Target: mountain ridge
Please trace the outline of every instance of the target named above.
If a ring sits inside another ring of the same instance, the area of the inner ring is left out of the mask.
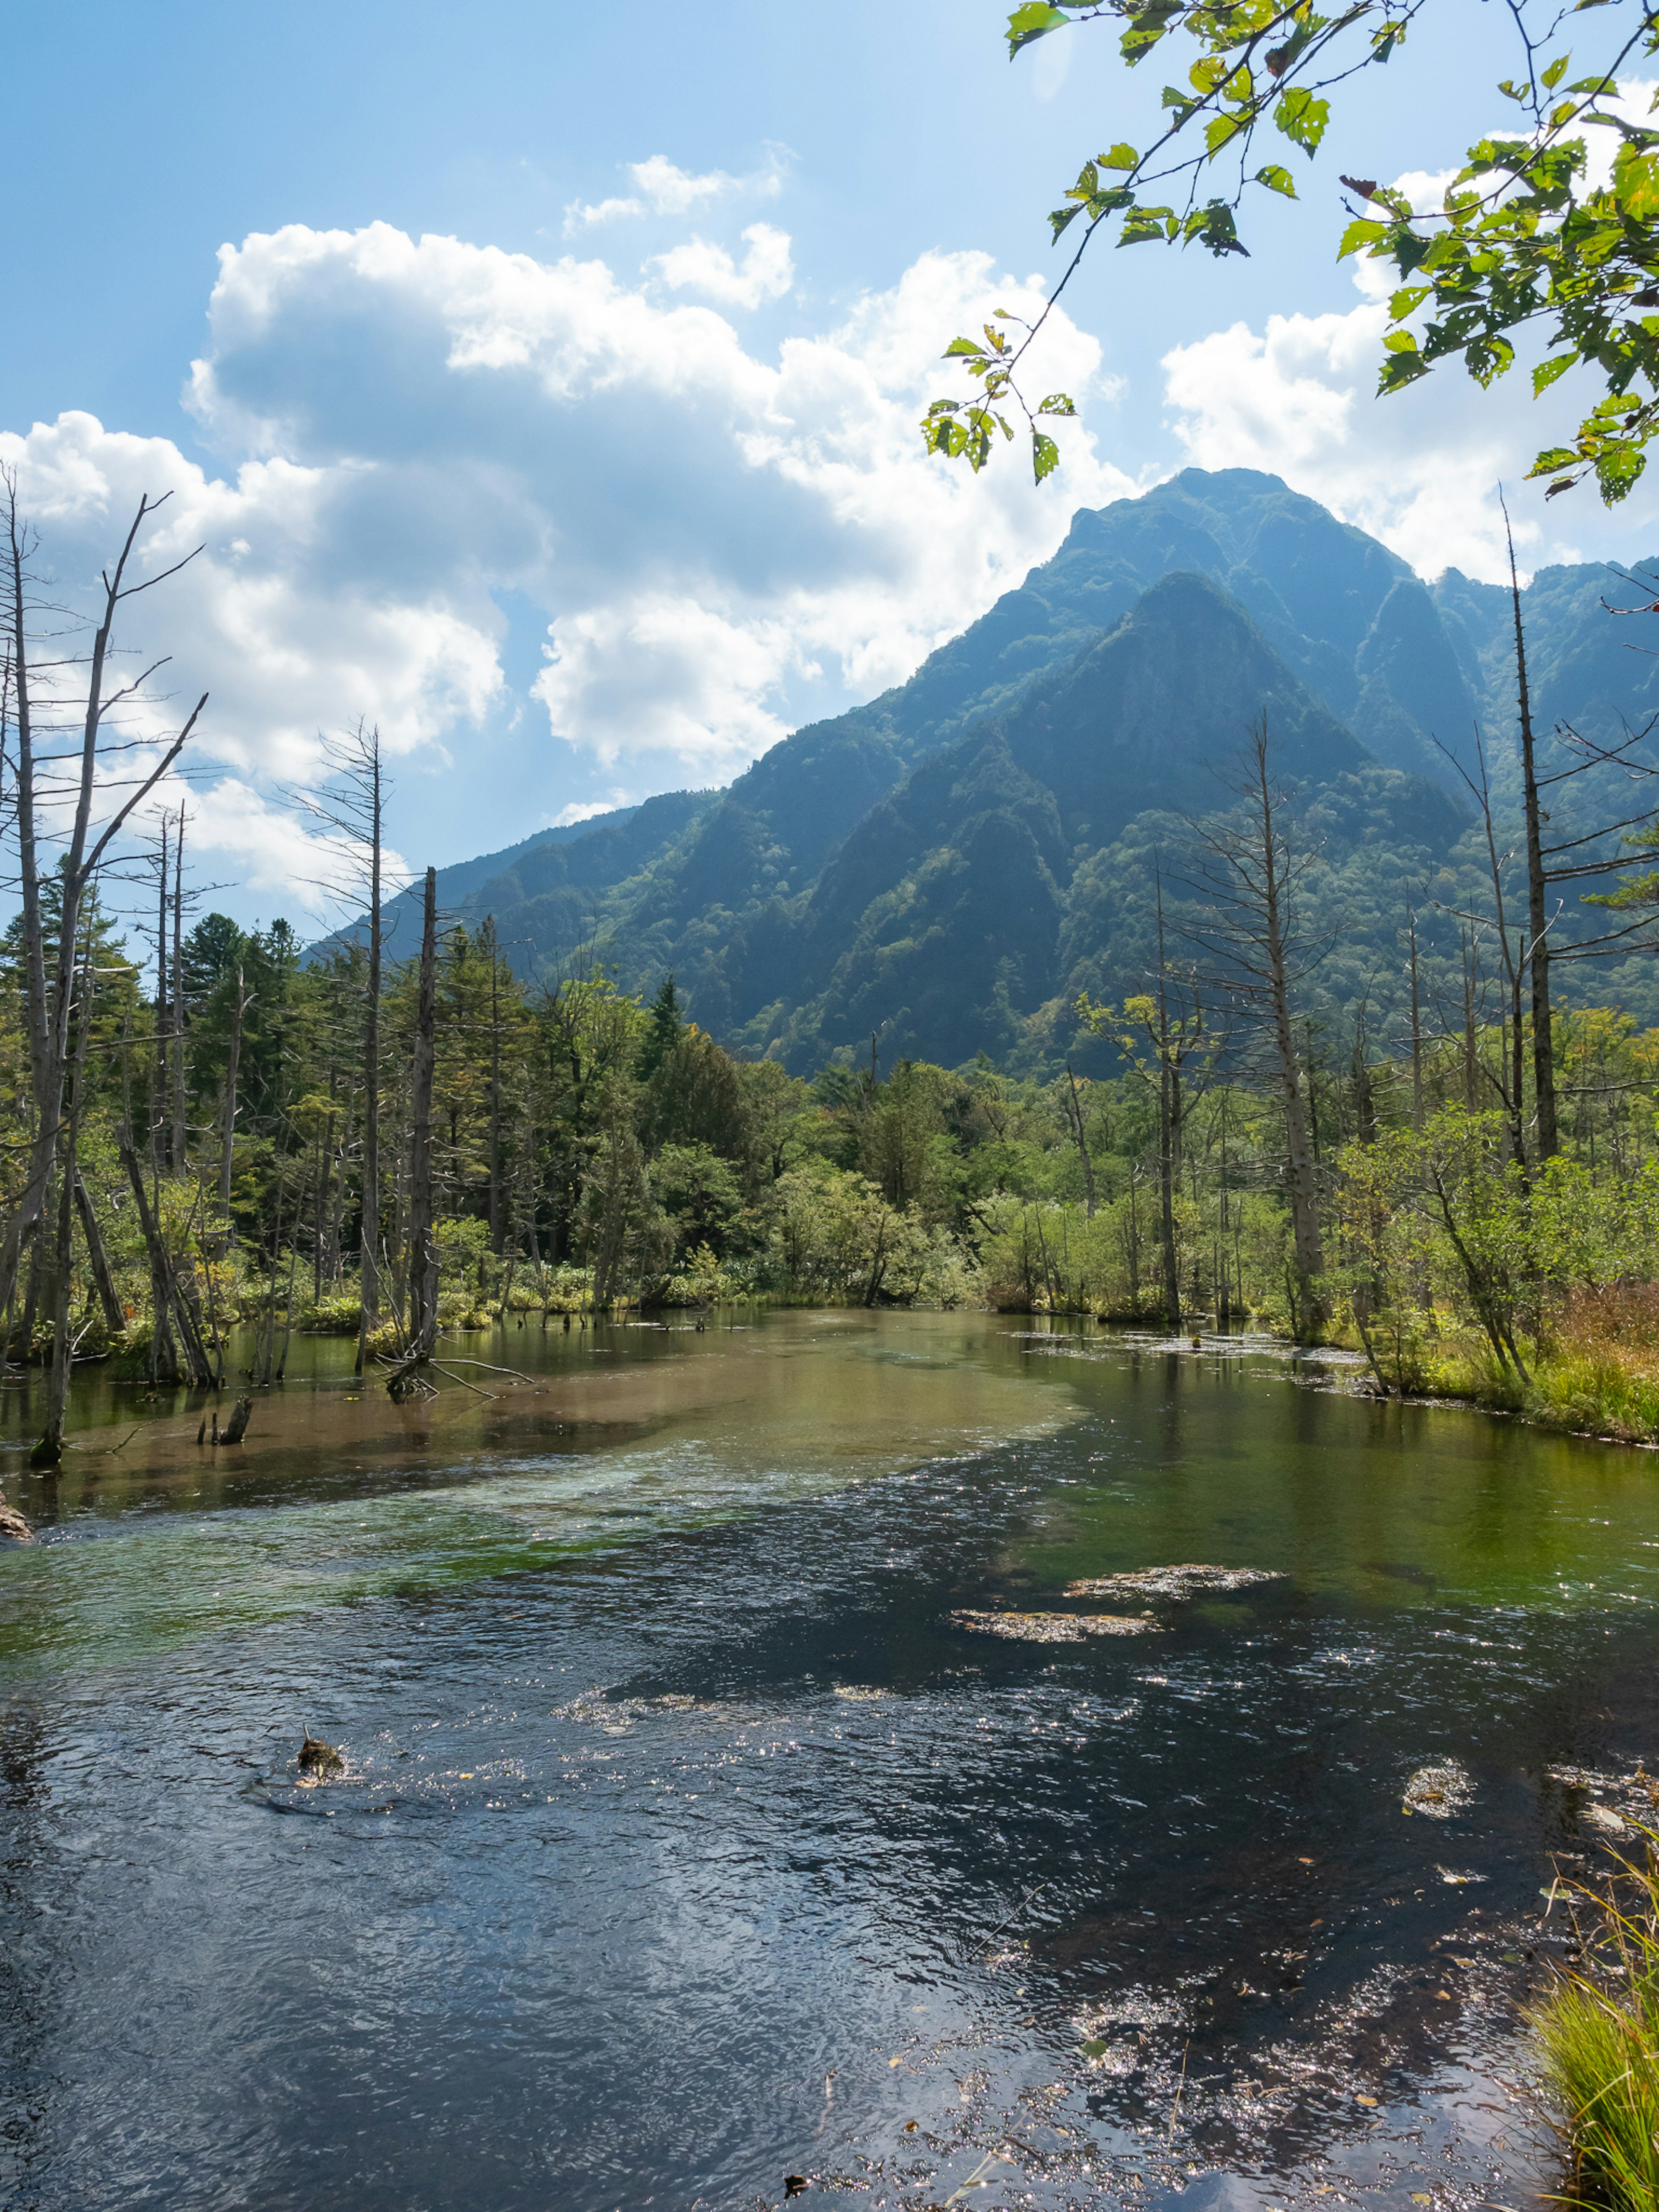
[[[1449,571],[1428,584],[1385,547],[1276,478],[1251,471],[1186,471],[1140,497],[1076,514],[1060,547],[902,683],[860,708],[793,732],[722,790],[667,793],[617,812],[440,873],[440,902],[472,921],[490,914],[514,965],[534,973],[602,948],[623,982],[639,988],[672,969],[694,1017],[735,1048],[781,1054],[796,1066],[849,1047],[857,1024],[890,1030],[894,1048],[949,1060],[977,1020],[1000,1050],[1042,1050],[1035,975],[1063,992],[1086,973],[1109,989],[1123,983],[1146,844],[1135,821],[1210,811],[1219,791],[1208,770],[1237,749],[1250,714],[1279,700],[1287,717],[1281,765],[1341,845],[1351,819],[1432,872],[1448,862],[1467,824],[1466,769],[1482,730],[1500,801],[1513,784],[1513,639],[1508,591]],[[1606,568],[1558,565],[1540,570],[1523,593],[1539,722],[1571,718],[1603,732],[1659,707],[1659,661],[1626,652],[1601,608]],[[927,765],[974,739],[951,769],[1003,794],[972,813],[957,805],[932,848],[917,848],[915,823],[937,796]],[[899,986],[901,914],[960,972],[959,988]],[[994,959],[971,918],[1000,898],[1024,919]],[[1228,697],[1206,634],[1219,623],[1247,680]],[[394,957],[407,956],[413,898],[406,892],[389,908]],[[1162,642],[1125,689],[1133,639],[1156,631]],[[1115,910],[1101,879],[1106,854],[1118,854]],[[1318,744],[1296,751],[1303,728],[1319,730]]]

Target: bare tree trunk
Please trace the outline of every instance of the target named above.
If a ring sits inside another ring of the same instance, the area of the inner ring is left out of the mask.
[[[221,1213],[228,1218],[230,1206],[234,1134],[238,1108],[238,1076],[243,1020],[246,1006],[242,967],[238,966],[224,1095],[218,1200]]]
[[[492,921],[490,930],[491,978],[491,1016],[489,1107],[489,1220],[491,1249],[499,1260],[502,1253],[501,1076],[500,1054],[499,957]]]
[[[113,1275],[98,1219],[83,1178],[77,1170],[75,1179],[75,1199],[88,1255],[89,1264],[106,1325],[112,1335],[119,1335],[125,1329],[125,1312]]]
[[[1304,1331],[1312,1336],[1323,1328],[1324,1313],[1316,1285],[1324,1270],[1315,1171],[1303,1103],[1289,999],[1285,948],[1285,917],[1282,911],[1283,881],[1273,793],[1268,779],[1266,727],[1259,731],[1255,743],[1255,791],[1261,845],[1264,949],[1268,967],[1274,1048],[1286,1132],[1288,1180],[1297,1272],[1304,1308]]]
[[[185,1018],[182,969],[182,868],[185,838],[185,809],[180,806],[175,845],[173,904],[171,1156],[173,1173],[181,1176],[188,1170],[185,1049]]]
[[[149,1261],[155,1317],[152,1363],[152,1375],[159,1379],[163,1351],[171,1347],[173,1329],[176,1324],[182,1360],[173,1362],[175,1374],[181,1364],[186,1378],[207,1387],[213,1380],[213,1370],[191,1310],[178,1285],[172,1259],[151,1206],[143,1172],[126,1127],[118,1133],[118,1149],[133,1192]]]
[[[1424,1098],[1419,967],[1414,912],[1408,918],[1409,967],[1411,994],[1411,1025],[1413,1127],[1419,1134],[1424,1126]]]
[[[431,1123],[435,1044],[435,869],[428,868],[425,876],[423,923],[411,1090],[411,1119],[409,1257],[408,1262],[410,1308],[410,1348],[411,1358],[428,1360],[435,1346],[438,1271],[433,1231]]]
[[[71,1354],[70,1319],[73,1254],[73,1157],[71,1152],[60,1175],[53,1266],[52,1356],[48,1377],[46,1419],[43,1433],[30,1452],[29,1465],[38,1470],[55,1470],[61,1462]]]
[[[158,1178],[166,1167],[169,1089],[170,1042],[168,927],[170,817],[164,810],[161,815],[157,933],[155,1058],[152,1086],[150,1146],[154,1172]]]
[[[371,847],[368,994],[364,1053],[364,1121],[360,1243],[360,1286],[362,1316],[356,1358],[356,1371],[362,1372],[367,1340],[378,1325],[380,1304],[380,1223],[379,1066],[382,943],[381,875],[383,794],[378,729],[373,733],[366,770]]]
[[[1069,1091],[1070,1115],[1079,1149],[1085,1186],[1086,1218],[1093,1219],[1096,1210],[1097,1199],[1091,1160],[1088,1150],[1077,1081],[1068,1061],[1066,1067]]]
[[[59,1149],[59,1190],[54,1259],[52,1348],[46,1428],[31,1454],[31,1466],[54,1468],[61,1462],[72,1357],[71,1318],[74,1201],[78,1182],[77,1153],[93,985],[90,945],[79,972],[80,988],[73,1013],[75,1043],[71,1082]]]
[[[1540,1164],[1559,1151],[1558,1113],[1553,1058],[1547,933],[1547,884],[1541,846],[1540,814],[1520,589],[1511,535],[1509,544],[1523,776],[1532,1023],[1537,1159]],[[1518,1122],[1522,1106],[1518,1085],[1514,1113]]]
[[[343,1132],[336,1162],[337,1169],[333,1180],[333,1194],[330,1237],[330,1283],[337,1288],[343,1278],[343,1238],[347,1170],[353,1141],[356,1102],[355,1096],[348,1088]]]
[[[1179,1175],[1180,1103],[1178,1067],[1173,1064],[1168,1006],[1168,984],[1160,878],[1156,880],[1158,939],[1158,1002],[1160,1235],[1165,1316],[1171,1330],[1181,1328],[1182,1305],[1174,1205]]]

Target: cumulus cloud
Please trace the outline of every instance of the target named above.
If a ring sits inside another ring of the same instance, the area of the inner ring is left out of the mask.
[[[630,794],[618,787],[599,799],[584,802],[570,801],[550,818],[549,827],[573,826],[630,804]]]
[[[142,490],[174,493],[143,555],[154,571],[199,543],[202,555],[135,616],[135,634],[173,646],[180,690],[212,692],[201,758],[221,778],[200,823],[217,872],[297,885],[316,872],[277,818],[276,787],[315,772],[319,732],[375,720],[391,751],[430,762],[513,710],[503,604],[541,612],[546,650],[526,713],[547,718],[547,815],[560,813],[578,759],[585,801],[598,763],[629,793],[724,780],[795,724],[892,683],[1055,547],[1073,511],[1135,489],[1097,459],[1085,427],[1070,429],[1061,479],[1038,490],[1016,456],[978,480],[922,451],[915,424],[940,382],[939,332],[975,325],[999,304],[1030,316],[1040,289],[1000,278],[986,256],[930,254],[820,332],[757,354],[715,307],[623,281],[600,259],[547,261],[376,225],[352,233],[295,226],[224,249],[210,307],[210,346],[192,370],[187,398],[217,469],[76,412],[1,440],[67,599],[86,587]],[[1097,344],[1058,316],[1047,358],[1055,382],[1086,393],[1098,366]],[[757,223],[732,276],[746,289],[779,283],[788,241]]]
[[[1268,317],[1260,331],[1241,321],[1163,356],[1170,425],[1190,464],[1205,468],[1255,467],[1277,474],[1391,546],[1422,574],[1431,576],[1451,566],[1492,581],[1507,576],[1504,526],[1497,486],[1508,486],[1518,550],[1545,546],[1541,492],[1520,483],[1535,450],[1570,430],[1595,395],[1582,371],[1567,375],[1535,404],[1524,366],[1481,392],[1454,362],[1386,400],[1375,396],[1392,279],[1380,264],[1359,262],[1353,277],[1361,302],[1346,313]],[[1589,490],[1550,510],[1548,557],[1566,561],[1627,551],[1630,527],[1653,509],[1650,494],[1635,497],[1611,518]],[[1566,532],[1583,538],[1582,547],[1563,542]]]
[[[749,251],[739,265],[725,249],[696,237],[646,263],[647,271],[654,271],[671,289],[697,289],[723,304],[750,309],[787,293],[794,278],[788,235],[769,225],[757,222],[741,234]]]
[[[1529,431],[1502,395],[1488,394],[1471,410],[1450,370],[1413,390],[1381,402],[1372,396],[1388,311],[1368,301],[1345,314],[1271,316],[1259,333],[1243,322],[1172,350],[1163,360],[1173,428],[1191,464],[1203,468],[1253,467],[1275,473],[1387,543],[1421,573],[1432,575],[1452,565],[1486,579],[1504,574],[1503,523],[1495,493],[1499,478],[1513,478]],[[1519,541],[1537,538],[1537,524],[1528,521],[1516,529]]]
[[[597,225],[648,214],[678,216],[719,201],[736,197],[776,198],[782,187],[784,161],[779,149],[769,149],[767,161],[760,169],[742,177],[720,171],[696,173],[686,172],[659,154],[628,166],[635,190],[630,196],[608,198],[598,203],[572,202],[564,211],[564,235],[574,238]]]

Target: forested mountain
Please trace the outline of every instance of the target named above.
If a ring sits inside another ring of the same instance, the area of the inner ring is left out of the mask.
[[[1438,907],[1456,906],[1483,857],[1463,777],[1481,732],[1499,815],[1514,797],[1514,641],[1509,594],[1449,570],[1431,586],[1376,541],[1260,472],[1188,471],[1138,499],[1078,514],[1060,551],[900,685],[865,707],[794,732],[722,792],[672,793],[441,874],[447,908],[495,925],[514,963],[530,974],[600,951],[630,987],[673,971],[694,1016],[732,1047],[805,1068],[879,1036],[881,1050],[956,1065],[980,1050],[1033,1069],[1102,1048],[1079,1036],[1071,1012],[1079,989],[1108,998],[1140,987],[1151,958],[1153,862],[1180,885],[1194,819],[1229,804],[1225,777],[1255,716],[1268,715],[1276,771],[1295,794],[1300,832],[1322,849],[1314,900],[1340,924],[1341,941],[1320,988],[1333,1013],[1391,992],[1404,912],[1420,910],[1432,961]],[[1602,605],[1617,581],[1600,565],[1540,570],[1524,595],[1537,721],[1607,734],[1659,708],[1659,665]],[[393,950],[404,952],[413,909],[404,901]],[[1626,997],[1649,992],[1645,972],[1620,978]]]

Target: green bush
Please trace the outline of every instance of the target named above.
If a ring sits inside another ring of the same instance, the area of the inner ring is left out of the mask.
[[[362,1305],[360,1297],[354,1293],[333,1295],[303,1307],[295,1316],[295,1325],[303,1334],[356,1335],[362,1323]]]

